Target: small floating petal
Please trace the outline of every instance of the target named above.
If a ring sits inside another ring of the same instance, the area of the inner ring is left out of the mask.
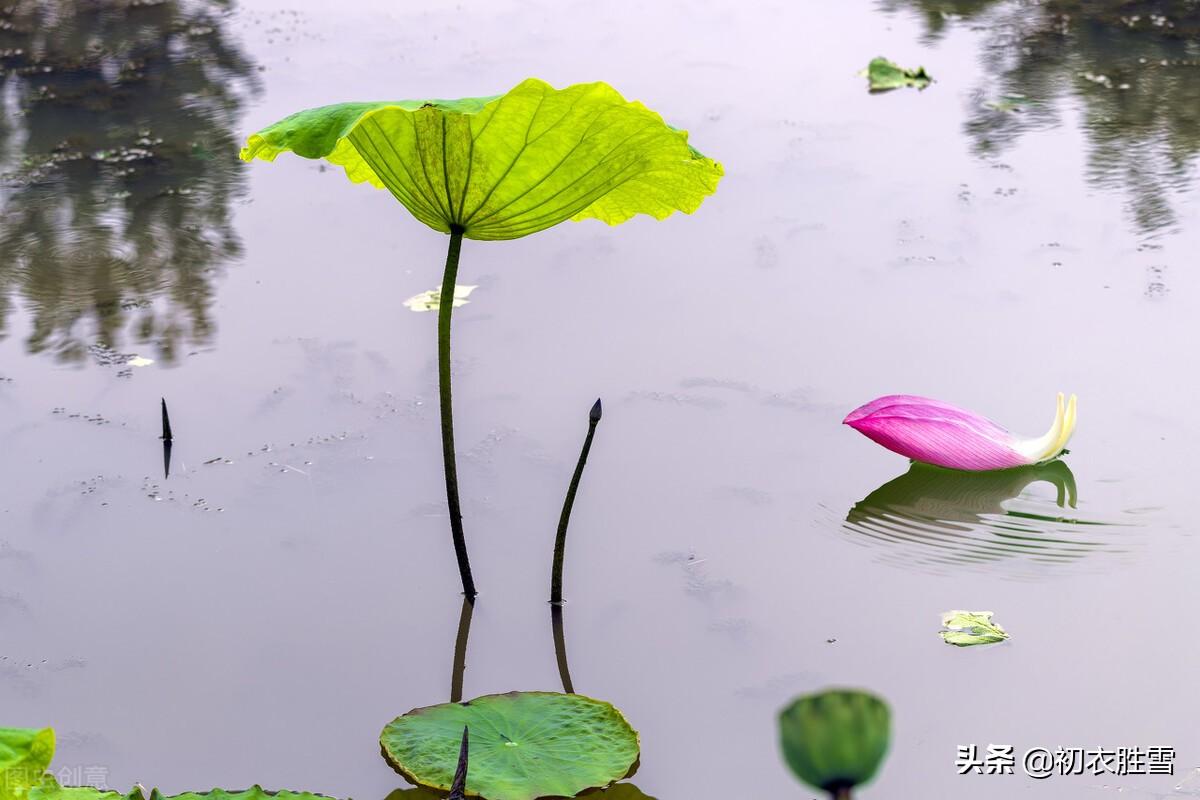
[[[441,285],[433,289],[419,294],[406,300],[403,304],[411,310],[417,312],[423,312],[436,311],[440,309]],[[478,285],[457,285],[454,294],[453,307],[461,307],[469,302],[468,297]]]

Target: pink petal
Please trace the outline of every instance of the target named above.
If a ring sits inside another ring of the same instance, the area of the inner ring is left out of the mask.
[[[850,413],[843,422],[888,449],[914,460],[954,469],[977,471],[1011,468],[1029,463],[1027,457],[1011,448],[1012,434],[984,417],[940,401],[917,396],[893,395],[876,399]]]

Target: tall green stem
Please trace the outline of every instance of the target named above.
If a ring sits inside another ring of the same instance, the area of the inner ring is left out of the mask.
[[[439,299],[438,328],[438,357],[440,408],[444,469],[449,514],[452,534],[464,595],[471,600],[477,595],[470,567],[463,528],[459,497],[453,432],[450,349],[451,339],[451,320],[457,273],[463,235],[463,229],[457,226],[451,226],[449,247]]]
[[[551,604],[552,630],[557,664],[564,692],[568,694],[574,694],[573,683],[570,676],[566,648],[563,618],[563,607],[559,604]]]
[[[551,603],[562,603],[562,582],[566,535],[573,504],[590,449],[596,428],[602,416],[602,407],[600,399],[597,399],[589,414],[589,427],[563,506],[557,531],[552,570]]]

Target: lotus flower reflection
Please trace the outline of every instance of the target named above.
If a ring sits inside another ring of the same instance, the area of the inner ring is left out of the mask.
[[[873,400],[850,413],[843,422],[887,449],[917,461],[957,470],[978,471],[1005,469],[1047,462],[1062,454],[1075,428],[1077,400],[1074,394],[1066,403],[1063,393],[1058,393],[1055,422],[1044,436],[1029,438],[1019,437],[984,417],[943,402],[924,397],[905,395],[890,395]]]

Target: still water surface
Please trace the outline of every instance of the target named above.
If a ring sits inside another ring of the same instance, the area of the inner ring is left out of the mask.
[[[889,698],[895,718],[893,751],[868,797],[1164,798],[1200,761],[1199,640],[1190,621],[1198,599],[1195,479],[1200,224],[1194,170],[1200,139],[1200,53],[1194,4],[1141,3],[1172,12],[1174,28],[1061,1],[1073,17],[1008,3],[460,3],[417,10],[386,2],[188,5],[170,0],[151,6],[20,3],[3,13],[0,226],[0,701],[4,724],[58,728],[60,767],[103,766],[110,786],[157,785],[168,791],[257,783],[380,800],[404,783],[378,756],[378,731],[399,712],[449,699],[461,609],[439,464],[433,315],[409,312],[402,301],[438,284],[446,240],[415,222],[389,197],[301,159],[242,166],[234,153],[245,134],[300,108],[340,100],[496,94],[532,74],[559,85],[602,78],[661,112],[728,170],[720,190],[695,216],[609,228],[587,221],[508,243],[466,242],[459,281],[480,286],[455,317],[455,403],[467,532],[480,594],[465,653],[464,695],[561,687],[546,593],[556,515],[596,396],[606,405],[572,521],[562,631],[575,690],[617,703],[643,735],[638,788],[659,799],[804,796],[776,755],[774,713],[794,695],[836,684],[865,687]],[[1079,393],[1080,426],[1065,463],[1001,476],[962,476],[910,467],[838,423],[848,410],[882,393],[919,392],[977,409],[1025,434],[1046,429],[1058,390]],[[1177,747],[1175,778],[957,776],[956,744],[1032,747]],[[949,608],[992,609],[1014,638],[1003,646],[959,651],[938,640],[938,614]],[[931,89],[871,96],[855,73],[879,53],[934,74]],[[176,438],[171,478],[163,481],[157,403],[170,401]]]

